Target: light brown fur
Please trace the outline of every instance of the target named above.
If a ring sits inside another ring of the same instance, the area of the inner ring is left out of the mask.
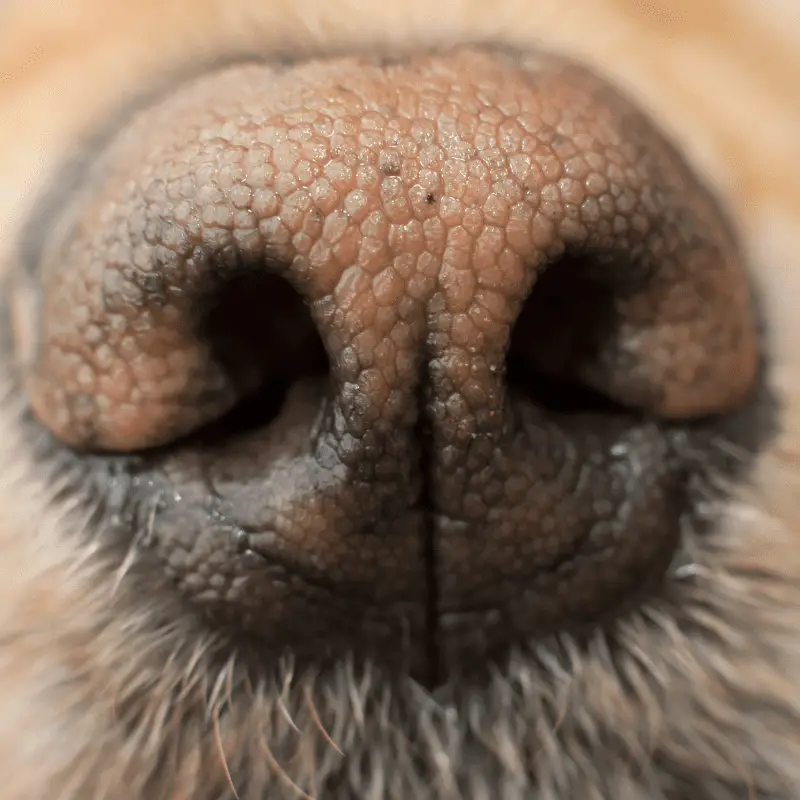
[[[315,795],[327,780],[327,796],[348,785],[360,797],[706,798],[800,797],[800,445],[800,325],[794,305],[800,285],[800,162],[797,144],[800,22],[790,6],[717,0],[672,3],[586,0],[579,2],[388,2],[366,14],[358,3],[223,2],[176,0],[105,3],[71,0],[19,4],[0,14],[0,263],[9,260],[16,226],[71,142],[125,89],[212,52],[345,50],[352,45],[397,46],[492,38],[519,44],[539,42],[582,58],[627,88],[675,138],[728,204],[753,262],[770,328],[775,386],[782,404],[779,435],[757,462],[751,484],[736,491],[714,536],[686,540],[698,570],[691,588],[634,613],[609,635],[597,634],[584,655],[567,637],[538,644],[472,697],[463,686],[434,699],[411,685],[389,686],[376,671],[343,667],[331,677],[301,676],[273,687],[247,685],[232,661],[221,669],[208,666],[219,646],[152,603],[152,578],[132,574],[121,582],[98,544],[85,544],[86,511],[58,498],[60,475],[37,467],[18,431],[19,398],[3,399],[0,440],[0,796],[7,798],[246,798]]]

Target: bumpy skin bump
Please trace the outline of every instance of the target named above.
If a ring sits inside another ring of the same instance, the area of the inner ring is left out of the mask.
[[[288,67],[239,66],[199,79],[136,117],[104,154],[43,255],[39,346],[26,372],[34,412],[60,439],[76,447],[132,451],[168,444],[214,421],[286,373],[296,377],[279,412],[263,425],[210,445],[197,437],[144,457],[139,477],[153,490],[147,540],[185,592],[215,615],[273,643],[320,652],[357,643],[408,660],[415,671],[440,658],[446,666],[514,638],[597,620],[662,571],[674,550],[685,496],[685,468],[662,421],[725,413],[744,401],[757,373],[757,344],[751,299],[738,254],[716,209],[671,147],[635,108],[586,71],[556,58],[466,49],[387,63],[357,57]],[[638,412],[565,414],[546,408],[507,380],[509,350],[531,371],[577,381]],[[581,303],[535,309],[537,283],[560,269],[573,269]],[[330,364],[327,378],[299,368],[319,336]],[[209,308],[233,284],[239,293],[209,336]],[[311,323],[295,311],[278,278],[291,285],[309,310]]]

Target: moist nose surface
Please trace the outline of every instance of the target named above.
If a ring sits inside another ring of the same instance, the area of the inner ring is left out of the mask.
[[[466,50],[386,64],[356,58],[278,69],[250,65],[203,78],[164,103],[141,113],[107,153],[83,200],[66,215],[65,232],[43,255],[42,349],[27,375],[32,407],[56,435],[76,446],[128,451],[164,445],[215,420],[272,382],[280,365],[302,361],[318,335],[330,363],[327,377],[298,377],[270,424],[215,442],[156,452],[145,457],[156,499],[151,545],[181,588],[215,615],[270,641],[317,650],[353,642],[400,652],[421,670],[435,652],[446,667],[505,642],[596,620],[665,568],[676,542],[686,475],[659,420],[699,417],[741,404],[754,380],[756,349],[751,300],[736,250],[715,207],[674,152],[642,115],[595,77],[556,58]],[[619,404],[614,414],[549,407],[508,374],[511,360],[526,374],[578,382]],[[206,309],[232,280],[245,291],[219,323],[227,350],[203,334]],[[247,281],[265,273],[292,286],[311,320],[282,324],[283,294]],[[269,336],[237,338],[237,310],[244,309]]]

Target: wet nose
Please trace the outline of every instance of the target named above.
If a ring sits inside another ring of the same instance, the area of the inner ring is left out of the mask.
[[[57,436],[74,446],[128,451],[163,445],[212,422],[283,375],[291,374],[297,403],[281,412],[290,444],[269,468],[286,492],[269,528],[319,543],[340,522],[348,531],[382,531],[381,543],[368,559],[344,539],[323,558],[329,570],[366,583],[380,575],[410,603],[435,572],[437,627],[461,642],[476,620],[524,631],[597,610],[647,566],[670,552],[676,527],[671,510],[678,488],[665,439],[652,421],[701,417],[735,408],[751,387],[756,367],[755,329],[747,281],[726,224],[681,159],[641,113],[585,71],[557,59],[468,51],[395,63],[350,59],[279,70],[254,65],[190,86],[180,101],[155,107],[133,124],[96,167],[98,178],[48,254],[38,353],[27,375],[32,407]],[[577,409],[568,407],[578,388],[596,399]],[[323,350],[329,374],[315,379],[311,367]],[[321,523],[298,524],[309,502]],[[600,413],[596,397],[616,412]]]

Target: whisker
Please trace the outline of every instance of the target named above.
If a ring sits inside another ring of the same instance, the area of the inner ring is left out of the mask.
[[[310,688],[307,684],[304,688],[304,697],[308,708],[315,724],[327,742],[342,757],[344,753],[334,741],[323,725],[319,716],[311,694]]]
[[[259,738],[260,747],[270,765],[275,771],[279,779],[295,792],[304,800],[317,800],[314,796],[310,795],[306,792],[296,783],[291,778],[284,768],[280,765],[266,742],[265,738],[262,734]],[[261,731],[263,735],[263,728]]]
[[[220,670],[209,697],[208,704],[209,711],[212,715],[217,707],[218,707],[223,688],[227,680],[227,674],[230,666],[230,662],[227,662]]]
[[[240,797],[234,784],[225,753],[222,741],[219,722],[219,710],[215,709],[212,713],[213,726],[215,738],[223,768],[225,772],[228,783],[236,800],[240,800]]]
[[[292,729],[298,734],[302,734],[301,730],[294,721],[289,711],[285,701],[294,676],[294,669],[292,664],[288,664],[280,694],[277,699],[277,704],[282,714]]]
[[[148,521],[146,526],[134,536],[123,560],[116,572],[114,581],[111,590],[111,597],[116,594],[124,578],[129,572],[136,560],[140,547],[147,547],[152,542],[155,519],[159,506],[162,494],[160,491],[154,501],[148,515]]]

